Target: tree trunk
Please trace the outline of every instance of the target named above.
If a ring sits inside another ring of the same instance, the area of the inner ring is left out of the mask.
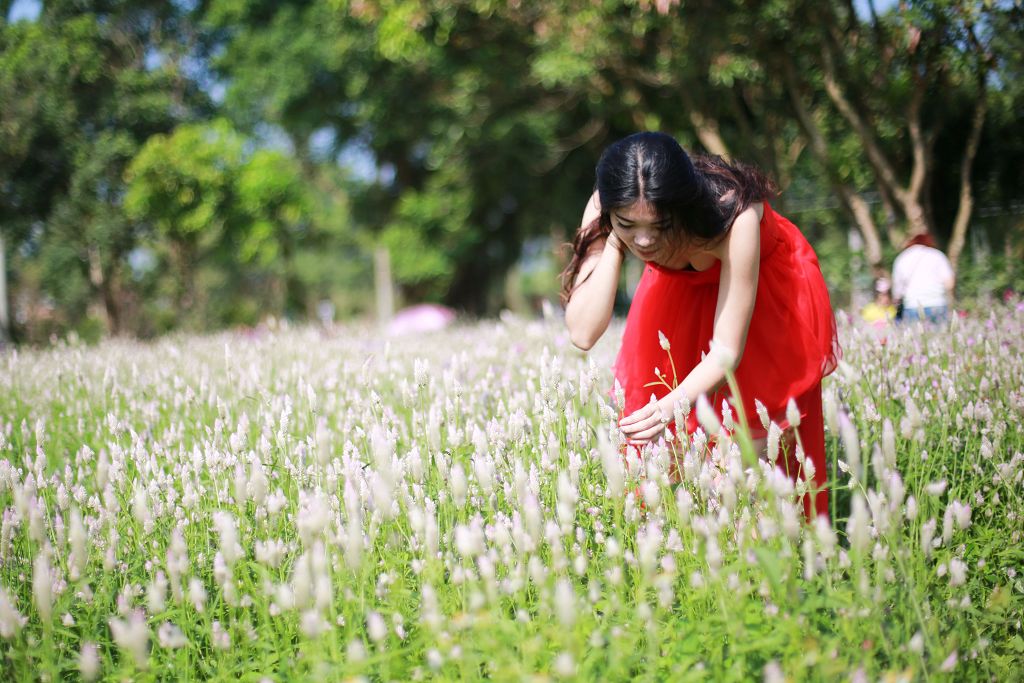
[[[837,181],[832,184],[845,206],[852,216],[865,241],[865,254],[868,264],[873,270],[877,270],[881,267],[882,259],[881,243],[876,225],[871,215],[871,209],[867,202],[847,184]]]
[[[969,40],[977,59],[977,88],[974,112],[960,168],[960,197],[947,255],[955,272],[964,246],[966,234],[972,214],[974,201],[971,183],[973,164],[976,157],[987,112],[987,78],[990,65],[990,59],[975,34],[973,24],[968,29]]]
[[[826,37],[823,52],[823,78],[826,92],[838,111],[849,124],[863,146],[866,158],[874,171],[878,182],[899,204],[907,220],[910,234],[930,233],[929,216],[923,201],[925,181],[928,177],[931,137],[924,134],[921,124],[921,108],[925,91],[924,81],[917,82],[908,107],[907,115],[909,136],[911,140],[913,164],[909,181],[905,187],[900,183],[893,165],[884,153],[875,133],[848,97],[840,81],[835,61],[835,49],[830,40]]]
[[[727,145],[722,137],[716,120],[712,119],[707,119],[699,112],[692,108],[689,113],[689,117],[699,141],[708,153],[726,158],[730,157]]]
[[[0,347],[11,340],[10,329],[10,321],[7,296],[6,279],[6,248],[4,236],[2,231],[0,231]]]
[[[894,169],[882,151],[881,147],[874,134],[847,97],[839,81],[831,47],[826,39],[826,46],[823,52],[823,78],[826,92],[839,112],[850,125],[862,144],[868,161],[878,178],[879,182],[884,183],[894,196],[897,196],[900,188]]]
[[[896,207],[893,199],[885,187],[880,183],[876,183],[885,215],[885,229],[890,245],[897,250],[901,249],[907,237],[898,225]]]
[[[120,335],[122,331],[121,314],[121,302],[119,288],[113,273],[111,271],[105,279],[104,286],[101,292],[109,325],[109,333],[115,336]]]
[[[184,241],[176,241],[172,246],[172,253],[179,279],[176,294],[176,306],[178,317],[178,325],[182,324],[194,307],[195,301],[195,278],[193,254],[194,250],[191,245]]]
[[[787,89],[799,123],[809,144],[811,151],[828,174],[832,185],[844,206],[853,218],[864,239],[866,255],[869,264],[874,270],[880,266],[882,258],[881,246],[878,230],[871,215],[870,207],[856,191],[841,180],[832,168],[827,143],[817,123],[800,96],[795,67],[790,59],[785,59],[783,63],[783,73]]]
[[[954,222],[951,239],[948,249],[948,257],[955,271],[965,243],[966,234],[972,213],[974,204],[971,183],[971,176],[973,164],[978,150],[982,130],[987,112],[987,101],[983,92],[977,102],[960,169],[960,195],[958,209]]]
[[[778,140],[779,148],[776,153],[776,158],[781,158],[785,159],[785,168],[780,164],[777,172],[778,174],[775,179],[781,191],[785,191],[790,185],[793,179],[793,169],[803,151],[807,146],[807,140],[802,136],[795,136],[787,145],[785,141],[785,135],[778,134],[773,137]]]
[[[925,87],[923,81],[915,85],[908,112],[908,127],[912,148],[913,163],[910,178],[906,188],[897,187],[896,196],[903,208],[911,235],[931,233],[930,216],[924,201],[924,188],[930,172],[930,153],[931,139],[924,134],[921,124],[921,113]]]
[[[385,325],[390,321],[395,312],[394,297],[394,285],[391,273],[390,256],[387,247],[377,247],[374,252],[374,275],[376,295],[376,308],[378,324]]]
[[[788,184],[788,167],[784,169],[780,162],[778,143],[783,139],[778,130],[777,120],[766,110],[755,121],[747,112],[756,111],[763,105],[751,94],[750,88],[739,82],[731,90],[732,109],[742,135],[748,142],[747,147],[752,153],[757,164],[775,180],[780,188]]]
[[[679,89],[681,103],[687,110],[690,122],[700,143],[709,154],[717,155],[725,158],[729,157],[728,147],[721,135],[717,120],[713,118],[705,118],[685,87]]]
[[[109,336],[112,332],[112,323],[105,300],[104,292],[106,284],[101,254],[98,245],[90,244],[87,248],[89,280],[92,287],[93,297],[92,303],[89,305],[90,313],[100,319],[103,324],[105,335]]]

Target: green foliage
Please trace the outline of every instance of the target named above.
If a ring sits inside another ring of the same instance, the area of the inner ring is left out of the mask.
[[[208,124],[191,124],[180,127],[169,135],[159,135],[151,137],[127,169],[126,178],[128,185],[125,203],[126,212],[136,220],[149,219],[156,229],[174,241],[196,243],[201,239],[209,243],[215,243],[237,218],[237,209],[234,204],[235,179],[243,163],[243,140],[224,119]]]
[[[49,193],[57,194],[69,162],[66,142],[75,137],[75,128],[88,113],[68,93],[95,88],[102,74],[101,43],[95,18],[85,16],[66,22],[56,30],[39,24],[24,22],[0,27],[0,132],[0,218],[5,223],[31,220],[38,217],[41,209],[49,200]]]
[[[415,0],[399,0],[390,4],[377,26],[377,48],[381,56],[386,60],[394,62],[402,62],[412,65],[422,65],[430,62],[431,53],[434,48],[420,31],[428,19],[427,13],[422,3]]]
[[[224,272],[208,274],[221,286],[211,288],[216,291],[239,292],[229,282],[246,279],[245,268],[251,265],[250,274],[287,278],[291,266],[290,257],[298,240],[307,235],[313,201],[296,160],[278,151],[263,148],[250,152],[251,145],[223,118],[208,124],[187,124],[176,129],[172,134],[152,136],[127,169],[126,213],[135,220],[148,222],[171,247],[168,258],[179,275],[181,286],[176,299],[183,312],[195,304],[195,273],[197,266],[216,264]],[[214,319],[230,323],[250,319],[251,315],[234,316],[230,311],[232,304],[245,308],[244,296],[236,297],[221,296],[220,313],[210,312]],[[285,291],[281,305],[287,308],[289,294]]]
[[[458,186],[458,170],[433,175],[430,183],[422,192],[411,191],[404,193],[396,209],[393,220],[385,226],[381,234],[382,243],[390,250],[396,280],[414,287],[423,288],[422,293],[434,299],[440,299],[451,284],[461,251],[474,248],[465,235],[471,229],[472,211],[472,198],[468,192]]]
[[[886,252],[900,242],[907,224],[897,190],[908,187],[915,162],[909,107],[923,87],[921,126],[927,167],[922,200],[928,224],[944,244],[960,204],[960,167],[982,77],[988,110],[971,181],[976,208],[1009,213],[1024,194],[1018,169],[1024,158],[1021,122],[1022,13],[1005,3],[923,0],[888,5],[877,16],[861,4],[802,0],[667,2],[566,0],[554,3],[412,0],[214,0],[204,3],[46,2],[39,21],[0,25],[0,223],[12,248],[13,299],[52,302],[57,330],[88,314],[106,319],[107,331],[146,334],[181,319],[198,328],[233,320],[233,304],[250,320],[257,300],[267,315],[307,317],[325,297],[347,313],[366,312],[371,296],[370,254],[380,245],[391,250],[397,283],[406,301],[438,300],[472,312],[492,312],[505,305],[505,277],[530,239],[568,240],[593,181],[593,165],[606,143],[641,128],[673,133],[691,151],[708,149],[759,165],[782,186],[781,210],[791,197],[825,206],[808,219],[828,270],[845,283],[857,280],[844,241],[852,218],[837,189],[888,199],[872,212]],[[868,127],[859,131],[825,85],[832,78]],[[892,168],[890,181],[866,152],[871,142]],[[1016,239],[1011,219],[991,243]],[[156,260],[155,272],[139,272],[129,261]],[[823,65],[826,53],[835,63],[830,76]],[[545,291],[538,274],[528,289]]]
[[[39,21],[0,26],[0,101],[5,102],[0,111],[0,223],[15,236],[15,296],[39,312],[49,322],[38,327],[28,322],[23,330],[30,339],[52,327],[74,327],[87,318],[109,333],[122,331],[131,308],[125,287],[126,258],[140,237],[138,227],[122,210],[124,169],[146,137],[167,129],[174,122],[174,111],[185,112],[195,96],[184,87],[173,63],[152,70],[144,66],[139,51],[161,11],[139,5],[94,13],[66,7],[63,3],[48,3]],[[34,270],[42,277],[16,277]],[[155,50],[160,43],[150,40],[148,44]]]

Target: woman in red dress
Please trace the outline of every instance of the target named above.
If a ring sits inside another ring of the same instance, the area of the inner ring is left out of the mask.
[[[834,315],[815,253],[798,229],[769,206],[775,188],[755,168],[714,157],[689,157],[672,137],[659,133],[638,133],[607,147],[596,168],[596,190],[587,207],[574,244],[574,256],[566,272],[566,322],[574,345],[588,350],[608,328],[623,258],[627,250],[647,263],[632,301],[615,367],[615,377],[625,391],[625,405],[619,427],[629,441],[642,444],[658,439],[672,422],[675,406],[687,400],[693,406],[702,394],[718,412],[731,395],[726,384],[726,368],[732,369],[758,451],[765,452],[766,431],[755,417],[757,399],[780,426],[788,429],[787,406],[792,399],[799,413],[797,432],[807,458],[813,463],[813,478],[820,492],[803,500],[807,515],[828,513],[821,392],[821,379],[835,369],[839,352]],[[678,382],[674,388],[658,383],[657,371],[668,376],[674,366]],[[802,475],[792,447],[785,465],[793,477]],[[685,429],[695,431],[696,422],[692,415]]]

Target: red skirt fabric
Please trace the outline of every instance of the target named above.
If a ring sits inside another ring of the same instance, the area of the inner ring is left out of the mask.
[[[836,368],[840,354],[835,319],[817,256],[798,228],[766,204],[760,226],[760,258],[757,293],[744,352],[735,374],[743,405],[754,439],[766,435],[755,412],[755,398],[765,405],[772,419],[782,424],[788,399],[795,399],[803,416],[798,430],[806,452],[815,465],[815,479],[823,484],[826,476],[820,382]],[[721,270],[721,262],[704,271],[672,270],[648,263],[633,297],[614,371],[625,393],[624,414],[629,414],[647,404],[652,393],[661,399],[670,390],[662,384],[646,386],[658,381],[656,369],[672,384],[672,360],[680,382],[710,351]],[[725,400],[732,404],[731,392],[725,386],[708,399],[718,411]],[[827,509],[827,492],[814,501],[819,514]],[[671,351],[663,350],[659,340],[659,331],[667,337]],[[693,414],[686,429],[691,432],[697,427]]]

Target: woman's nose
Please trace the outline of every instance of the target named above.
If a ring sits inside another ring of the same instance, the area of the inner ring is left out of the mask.
[[[635,242],[639,247],[644,248],[654,245],[654,236],[649,234],[638,234],[635,238]]]

